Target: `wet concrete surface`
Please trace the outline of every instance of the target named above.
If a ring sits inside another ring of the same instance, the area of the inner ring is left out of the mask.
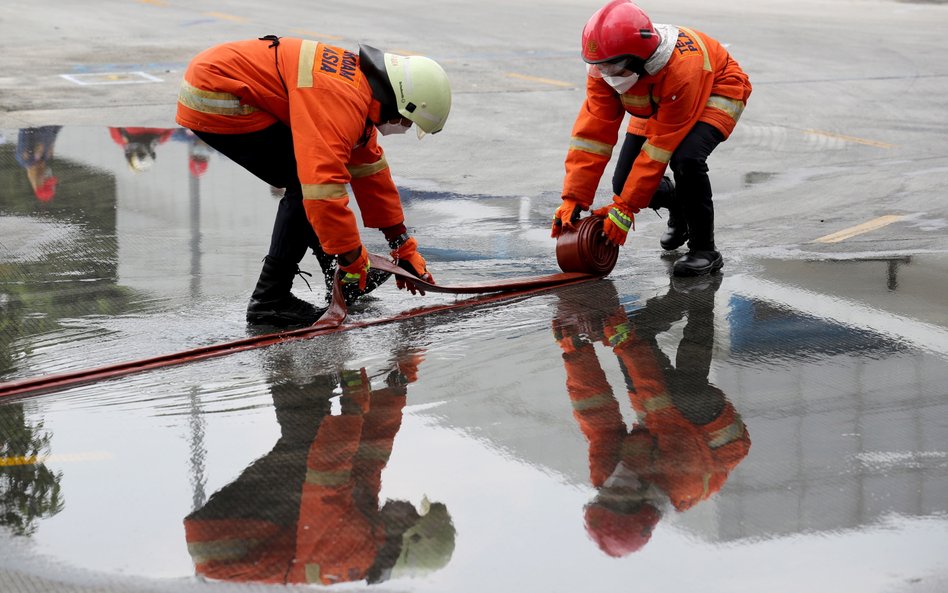
[[[0,403],[0,592],[272,591],[317,578],[332,589],[389,591],[609,591],[634,587],[672,591],[941,591],[948,588],[948,392],[948,261],[945,257],[948,69],[930,57],[946,50],[944,6],[858,0],[789,7],[769,0],[753,5],[673,2],[653,11],[655,21],[696,25],[726,41],[754,80],[755,92],[736,134],[711,157],[724,271],[711,279],[671,279],[672,256],[656,246],[664,221],[646,210],[610,278],[524,298],[320,337]],[[79,370],[247,337],[244,309],[266,248],[277,198],[273,191],[170,122],[177,78],[188,57],[211,42],[290,30],[309,12],[293,1],[279,14],[252,17],[241,3],[225,2],[216,14],[174,3],[104,3],[95,11],[14,2],[9,18],[11,47],[30,33],[59,43],[5,52],[0,142],[0,382]],[[419,143],[400,138],[383,141],[406,206],[408,221],[439,284],[459,284],[557,272],[547,225],[556,202],[570,124],[582,98],[571,40],[596,3],[496,3],[451,6],[451,15],[409,10],[430,34],[410,37],[405,14],[382,23],[341,7],[323,12],[313,26],[344,46],[369,39],[384,48],[408,47],[444,60],[458,92],[450,130]],[[387,284],[350,312],[352,321],[383,319],[420,306],[456,301],[448,295],[414,297]],[[37,193],[15,154],[22,142],[54,146],[55,195]],[[146,172],[131,171],[116,137],[143,126],[156,142],[156,160]],[[296,281],[295,293],[318,304],[324,293]],[[104,77],[115,85],[78,84],[60,75]],[[363,235],[369,250],[386,251],[380,234]],[[894,27],[914,34],[877,41]],[[821,22],[800,18],[819,8]]]

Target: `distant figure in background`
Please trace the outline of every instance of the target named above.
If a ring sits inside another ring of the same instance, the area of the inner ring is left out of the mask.
[[[451,108],[451,87],[441,66],[423,56],[398,56],[363,45],[357,53],[318,42],[270,35],[259,39],[226,43],[206,50],[193,59],[185,73],[178,98],[177,123],[194,131],[204,141],[273,187],[284,188],[273,229],[269,251],[247,309],[247,322],[281,326],[314,324],[323,311],[292,294],[291,287],[307,249],[314,251],[329,288],[339,266],[347,302],[351,302],[383,283],[390,275],[372,270],[349,201],[347,185],[351,187],[360,209],[364,226],[382,230],[397,264],[425,281],[433,281],[414,238],[408,235],[401,202],[377,134],[403,133],[416,124],[420,136],[441,131]],[[397,278],[398,286],[416,292],[416,286]]]
[[[567,377],[566,385],[575,417],[589,444],[589,477],[597,493],[584,509],[587,532],[603,552],[617,558],[640,550],[649,540],[668,506],[680,513],[720,491],[732,470],[746,457],[750,447],[749,434],[739,414],[722,391],[708,380],[713,342],[713,301],[721,278],[674,279],[668,293],[648,300],[645,307],[628,317],[611,282],[597,284],[596,308],[561,297],[553,325],[554,335],[560,345]],[[597,340],[615,353],[626,382],[626,390],[636,417],[628,428],[594,348]],[[686,322],[673,364],[658,343],[657,336],[685,316]]]
[[[58,182],[58,178],[54,176],[51,165],[54,154],[54,144],[62,126],[43,126],[21,129],[18,134],[18,139],[15,157],[18,163],[24,168],[36,198],[42,202],[49,202],[54,198]]]
[[[644,11],[629,0],[612,0],[590,18],[582,33],[582,56],[587,65],[586,99],[575,122],[565,163],[566,171],[561,204],[555,213],[552,235],[557,237],[563,227],[571,228],[581,212],[591,207],[599,181],[610,158],[626,112],[631,116],[612,180],[613,203],[594,212],[605,217],[603,230],[610,243],[623,246],[629,231],[634,229],[634,215],[645,207],[669,209],[667,229],[659,242],[664,250],[673,250],[688,242],[688,252],[674,263],[674,276],[706,275],[724,267],[714,239],[714,211],[707,162],[710,153],[731,134],[752,91],[749,79],[725,48],[707,34],[681,26],[653,24]],[[664,174],[669,165],[674,175],[674,183]]]
[[[129,167],[133,171],[137,173],[151,169],[155,161],[157,147],[167,141],[175,131],[175,129],[134,127],[121,128],[117,127],[109,127],[111,137],[115,143],[122,147]]]

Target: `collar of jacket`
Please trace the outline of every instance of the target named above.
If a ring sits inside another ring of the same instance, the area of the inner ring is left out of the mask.
[[[379,119],[373,119],[373,123],[382,123],[399,117],[395,95],[385,68],[384,55],[382,51],[370,46],[359,44],[359,66],[370,86],[374,100],[378,103],[379,107],[378,111],[371,110],[369,111]]]
[[[679,31],[678,26],[663,24],[653,24],[654,28],[659,34],[661,40],[659,45],[645,64],[645,70],[650,75],[655,75],[666,65],[677,42]]]

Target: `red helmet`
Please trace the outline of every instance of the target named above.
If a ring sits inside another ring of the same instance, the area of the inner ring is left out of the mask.
[[[661,518],[661,513],[649,503],[644,503],[631,514],[616,512],[600,504],[592,503],[585,507],[585,523],[587,532],[600,549],[610,556],[618,558],[638,551],[650,540],[653,530]]]
[[[629,0],[612,0],[596,12],[589,20],[584,28],[582,36],[582,55],[585,62],[592,64],[623,61],[632,63],[627,69],[638,72],[635,66],[644,67],[644,62],[654,53],[660,41],[652,23],[644,11]]]

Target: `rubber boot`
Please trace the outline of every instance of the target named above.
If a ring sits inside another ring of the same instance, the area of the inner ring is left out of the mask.
[[[713,273],[723,268],[723,259],[721,255],[716,249],[714,238],[714,230],[713,209],[708,216],[708,212],[696,209],[689,212],[688,224],[690,235],[688,242],[688,253],[676,260],[673,267],[673,276],[699,276]]]
[[[664,250],[669,251],[680,248],[688,239],[688,224],[681,212],[681,206],[678,202],[678,197],[675,191],[675,183],[668,176],[662,177],[651,203],[668,210],[668,225],[658,242]]]
[[[666,229],[660,240],[660,245],[665,250],[675,250],[688,240],[688,227],[677,199],[675,184],[670,177],[664,176],[650,202],[649,206],[657,211],[660,208],[667,208],[669,215]]]
[[[326,309],[317,309],[314,305],[295,296],[290,291],[294,277],[300,272],[297,264],[280,261],[268,255],[264,260],[263,268],[247,308],[247,322],[254,325],[271,325],[279,327],[313,325]]]
[[[667,223],[667,227],[660,239],[660,245],[665,250],[674,250],[679,248],[687,241],[689,236],[687,223],[677,210],[677,206],[669,209],[669,215]]]

